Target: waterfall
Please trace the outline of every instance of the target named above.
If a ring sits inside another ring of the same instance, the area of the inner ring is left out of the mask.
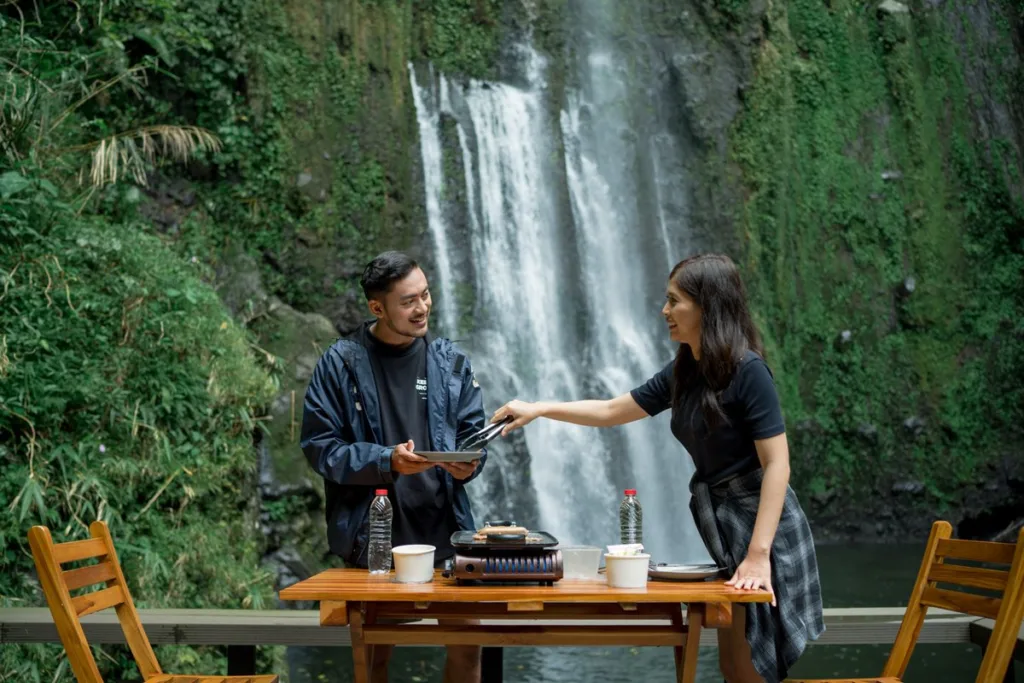
[[[429,229],[439,270],[462,261],[472,262],[472,326],[460,341],[469,353],[484,391],[488,413],[509,399],[564,401],[617,396],[642,383],[673,358],[660,310],[672,250],[658,197],[644,197],[627,160],[642,155],[621,131],[630,121],[607,108],[623,92],[597,93],[586,85],[568,93],[556,112],[547,94],[543,59],[527,47],[526,87],[472,80],[461,84],[431,70],[423,77],[409,67],[420,132]],[[523,430],[524,438],[495,442],[487,469],[469,488],[478,519],[524,517],[523,509],[535,508],[539,525],[566,543],[602,545],[618,542],[618,507],[624,488],[636,488],[645,513],[644,541],[658,562],[704,561],[706,557],[688,511],[690,458],[670,433],[667,414],[613,429],[595,429],[540,419]],[[454,288],[461,275],[431,273],[442,327],[452,334],[454,321],[463,317]],[[608,54],[590,58],[598,81],[607,80],[600,70],[616,68]],[[447,208],[451,183],[464,183],[464,206]],[[453,125],[458,143],[442,148],[442,125]],[[448,220],[457,207],[465,218],[463,226]]]
[[[445,303],[439,308],[443,329],[450,331],[455,329],[454,287],[452,281],[452,266],[449,258],[448,229],[447,223],[441,207],[441,200],[444,190],[443,160],[439,120],[439,110],[435,107],[428,107],[422,98],[424,93],[419,89],[413,86],[414,104],[417,115],[422,161],[424,170],[425,200],[430,233],[433,239],[434,252],[437,265],[437,272],[434,276],[438,282],[440,291],[446,292]]]

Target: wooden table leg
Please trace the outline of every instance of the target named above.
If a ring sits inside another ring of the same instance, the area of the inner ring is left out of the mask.
[[[674,647],[677,683],[695,683],[701,631],[704,619],[704,606],[700,604],[689,604],[687,608],[687,623],[685,628],[687,633],[685,647]],[[682,615],[680,606],[679,614],[673,614],[673,623],[678,625],[682,629]]]
[[[481,662],[481,683],[502,683],[503,679],[503,648],[495,646],[482,647]]]
[[[369,673],[369,681],[372,683],[384,673],[375,671],[377,664],[375,653],[376,646],[372,645],[364,645],[364,650],[366,654],[367,664],[367,669]],[[365,608],[363,614],[363,626],[376,624],[377,620],[376,615],[377,611],[377,607],[376,603],[365,603]]]
[[[369,649],[364,643],[362,610],[360,603],[348,602],[349,614],[349,623],[354,670],[354,683],[370,683],[370,668],[372,664]]]
[[[684,647],[677,646],[673,648],[676,677],[677,681],[682,680],[681,678],[684,662]],[[683,620],[682,613],[682,605],[677,605],[672,613],[672,620],[673,626],[681,632],[686,630]]]

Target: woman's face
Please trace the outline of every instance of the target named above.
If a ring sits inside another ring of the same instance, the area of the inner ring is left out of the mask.
[[[693,348],[700,340],[701,309],[692,298],[676,286],[674,282],[670,282],[667,289],[666,300],[662,310],[662,314],[668,325],[671,339],[676,342],[689,344]]]

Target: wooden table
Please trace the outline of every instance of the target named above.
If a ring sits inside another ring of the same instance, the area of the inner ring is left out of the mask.
[[[320,601],[320,626],[350,626],[356,683],[367,683],[373,645],[591,646],[673,646],[678,682],[694,683],[701,628],[723,628],[731,623],[731,603],[768,602],[771,595],[765,591],[740,591],[725,585],[723,581],[697,582],[652,581],[642,589],[612,589],[603,581],[557,581],[553,586],[476,584],[461,586],[437,572],[433,582],[424,584],[397,584],[391,575],[371,575],[363,569],[330,569],[280,591],[281,600]],[[479,625],[423,624],[416,620],[456,620],[462,619],[506,620],[510,623]],[[601,624],[612,619],[616,624]]]

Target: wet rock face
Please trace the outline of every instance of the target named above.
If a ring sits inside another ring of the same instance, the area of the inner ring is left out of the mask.
[[[274,356],[279,367],[280,392],[269,407],[265,431],[256,435],[260,464],[256,490],[259,497],[258,525],[265,542],[264,566],[275,575],[275,588],[280,589],[312,574],[321,567],[327,554],[322,482],[308,466],[299,446],[305,389],[322,354],[339,336],[333,321],[315,313],[301,313],[265,291],[258,262],[241,249],[225,252],[217,262],[215,273],[219,293],[236,318],[249,326],[259,338],[259,349]]]
[[[355,289],[350,289],[332,300],[330,319],[340,336],[346,336],[354,332],[365,321],[370,318],[365,298],[362,292]]]
[[[259,529],[265,540],[265,547],[262,565],[275,577],[274,588],[278,591],[311,576],[319,570],[325,546],[321,490],[314,482],[307,479],[296,482],[286,481],[279,477],[267,449],[262,448],[258,490],[260,495]],[[299,608],[295,605],[280,603],[280,607]]]
[[[1021,65],[1021,39],[1018,13],[1018,37],[1008,40],[1014,19],[1005,5],[995,0],[934,0],[930,11],[940,13],[951,36],[957,43],[966,85],[972,96],[969,110],[974,121],[974,133],[984,147],[987,160],[1001,171],[1002,177],[1018,198],[1024,194],[1024,90],[1006,84],[1018,84]]]
[[[874,495],[868,500],[843,500],[828,490],[806,497],[806,509],[817,541],[822,543],[854,541],[883,542],[900,542],[923,539],[934,521],[942,519],[953,523],[956,537],[1014,542],[1024,520],[1024,462],[1018,457],[1007,456],[978,472],[975,484],[960,491],[950,508],[940,514],[935,511],[926,484],[920,480],[880,477]]]
[[[170,178],[157,174],[151,174],[148,187],[143,188],[142,199],[139,205],[139,212],[142,217],[150,221],[159,231],[172,236],[178,233],[180,224],[192,211],[196,203],[196,192],[191,183],[185,178]]]
[[[266,313],[269,299],[263,285],[261,272],[258,264],[254,257],[238,247],[224,253],[215,268],[216,285],[219,296],[236,319],[244,323]]]
[[[680,223],[688,228],[691,250],[738,251],[741,247],[735,240],[738,217],[734,210],[742,204],[743,191],[737,174],[730,172],[729,131],[743,106],[744,92],[752,81],[754,57],[763,38],[762,22],[766,9],[765,2],[751,2],[741,16],[726,20],[702,3],[688,3],[659,11],[657,3],[650,3],[644,21],[651,38],[651,59],[656,65],[657,80],[652,84],[654,99],[660,109],[657,114],[680,145],[675,158],[662,161],[666,171],[678,173],[685,181],[686,199],[680,203]]]

